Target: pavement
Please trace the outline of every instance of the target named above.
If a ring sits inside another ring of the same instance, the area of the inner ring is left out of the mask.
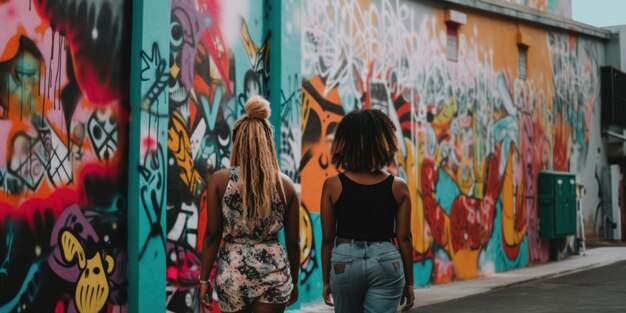
[[[456,281],[448,284],[434,285],[415,289],[416,302],[414,308],[409,311],[413,313],[426,312],[504,312],[500,309],[493,311],[484,309],[484,304],[479,306],[480,310],[474,311],[464,303],[470,297],[487,293],[491,294],[501,289],[506,290],[514,288],[505,288],[547,280],[592,269],[605,267],[626,260],[626,247],[602,247],[587,250],[585,256],[574,255],[561,260],[488,275],[483,277],[461,281]],[[304,307],[299,310],[291,311],[301,313],[326,313],[333,312],[332,308],[321,303]],[[455,311],[451,308],[437,309],[436,304],[452,303],[457,302],[462,311]],[[548,311],[542,309],[538,310],[525,310],[522,312],[570,312],[570,310]],[[621,269],[624,277],[619,283],[626,286],[626,270]],[[524,296],[522,301],[526,303],[533,303],[533,298]],[[626,312],[626,307],[618,311],[607,310],[601,312]],[[621,292],[619,297],[623,298],[626,293]],[[508,306],[506,313],[513,313]],[[626,268],[626,262],[624,262],[622,268]],[[579,311],[583,312],[595,312],[593,311]],[[464,298],[464,301],[457,301]]]
[[[509,313],[548,312],[586,313],[590,312],[615,313],[626,313],[626,260],[620,262],[552,278],[536,280],[506,288],[500,288],[485,293],[423,307],[410,311],[416,313],[433,313],[437,312],[460,313],[505,312]]]

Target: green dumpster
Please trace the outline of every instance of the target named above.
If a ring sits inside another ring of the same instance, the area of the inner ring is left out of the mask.
[[[551,239],[563,237],[570,235],[575,235],[576,229],[576,182],[574,174],[564,172],[548,171],[543,171],[539,173],[539,197],[540,237],[546,239]]]

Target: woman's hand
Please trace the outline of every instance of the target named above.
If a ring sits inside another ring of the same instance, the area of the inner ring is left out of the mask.
[[[289,300],[287,304],[287,306],[291,306],[292,305],[297,301],[299,292],[297,284],[294,284],[294,286],[291,292],[291,295]]]
[[[405,304],[402,309],[402,312],[406,312],[414,306],[414,301],[415,297],[414,293],[413,286],[405,286],[403,289],[403,293],[401,301],[401,303],[405,303]]]
[[[334,304],[331,298],[331,289],[330,284],[324,284],[323,289],[323,298],[325,303],[330,306],[334,306]]]
[[[213,298],[212,300],[213,289],[211,285],[212,284],[207,284],[201,283],[198,292],[199,301],[202,307],[203,307],[207,310],[210,311],[212,310],[212,306]]]

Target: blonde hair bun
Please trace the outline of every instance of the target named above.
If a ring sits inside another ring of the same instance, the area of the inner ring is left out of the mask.
[[[246,103],[245,110],[247,116],[254,118],[261,119],[261,120],[268,119],[271,113],[269,102],[261,96],[257,95],[249,98]]]

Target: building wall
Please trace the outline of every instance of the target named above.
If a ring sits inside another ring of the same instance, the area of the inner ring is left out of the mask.
[[[528,7],[528,8],[535,9],[542,11],[546,13],[554,14],[559,16],[568,18],[572,19],[572,7],[571,0],[502,0],[504,1]]]
[[[167,309],[173,312],[198,311],[197,295],[197,279],[200,269],[202,242],[206,224],[206,185],[215,170],[230,167],[231,137],[233,123],[244,113],[245,103],[250,96],[260,94],[268,97],[270,42],[273,34],[268,30],[267,17],[270,10],[270,1],[260,1],[172,0],[171,21],[169,84],[168,158],[167,213]],[[275,110],[272,114],[281,114]]]
[[[309,17],[302,21],[302,143],[301,176],[303,205],[314,221],[313,234],[320,237],[319,198],[323,179],[338,172],[330,163],[330,144],[333,131],[343,115],[357,108],[376,108],[385,111],[396,122],[401,148],[390,171],[407,180],[412,196],[412,230],[415,253],[414,264],[416,285],[448,282],[547,261],[549,244],[539,238],[538,226],[537,179],[540,170],[572,171],[586,184],[588,192],[583,202],[587,219],[592,217],[599,202],[598,182],[593,178],[606,158],[602,150],[599,128],[599,69],[604,53],[601,43],[564,32],[552,31],[467,10],[467,22],[458,29],[458,61],[449,61],[446,55],[446,27],[444,9],[415,2],[384,1],[305,1],[301,11]],[[518,78],[518,33],[528,48],[527,79]],[[320,267],[304,284],[321,286]]]
[[[549,247],[538,235],[536,180],[540,169],[574,171],[589,190],[583,204],[590,233],[598,229],[593,216],[601,203],[600,176],[606,158],[601,145],[599,125],[599,67],[605,55],[600,42],[563,32],[552,31],[468,10],[466,23],[459,27],[457,62],[446,58],[446,28],[444,8],[417,1],[369,0],[330,1],[268,0],[261,1],[171,0],[170,51],[158,45],[141,52],[141,84],[146,86],[140,110],[140,147],[128,148],[128,30],[129,3],[121,0],[63,0],[50,7],[46,0],[22,1],[0,1],[0,76],[0,312],[24,309],[35,312],[107,310],[113,312],[126,310],[127,189],[140,194],[134,204],[152,224],[138,232],[144,247],[165,244],[167,289],[166,309],[173,312],[198,311],[196,291],[205,224],[205,188],[212,172],[229,166],[232,124],[243,112],[246,98],[259,93],[271,99],[282,170],[296,182],[302,195],[300,305],[320,301],[321,286],[319,198],[324,178],[338,172],[330,163],[329,148],[336,125],[346,113],[359,108],[379,108],[396,122],[401,148],[390,171],[408,181],[412,194],[415,279],[418,285],[448,282],[547,261]],[[567,17],[568,1],[524,2],[520,4]],[[529,47],[527,79],[518,79],[518,34]],[[138,186],[126,186],[129,154],[138,153]],[[80,290],[96,285],[104,291],[90,300]],[[166,206],[165,234],[158,232],[162,223],[159,213]],[[169,101],[169,112],[151,109]],[[167,135],[167,150],[155,139]],[[153,256],[152,247],[139,255]]]
[[[0,312],[94,312],[102,310],[112,312],[124,310],[127,302],[126,251],[127,178],[126,174],[128,111],[128,67],[129,33],[128,5],[123,0],[83,1],[9,0],[0,2],[0,154]]]
[[[626,73],[626,57],[622,51],[626,51],[626,25],[620,25],[622,26],[605,27],[612,32],[610,41],[607,43],[606,52],[607,64],[616,68]]]

